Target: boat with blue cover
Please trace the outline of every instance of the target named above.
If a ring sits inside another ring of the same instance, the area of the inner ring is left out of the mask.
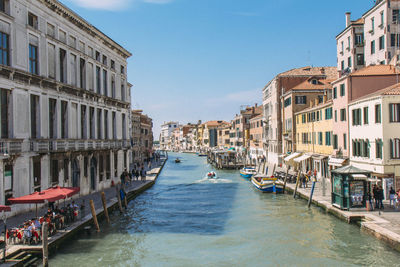
[[[282,193],[283,191],[283,184],[279,181],[277,177],[271,176],[272,177],[260,176],[256,175],[251,178],[252,183],[255,187],[257,189],[263,192],[268,193]]]
[[[253,167],[245,167],[240,170],[240,175],[244,178],[250,179],[251,177],[257,173],[255,168]]]

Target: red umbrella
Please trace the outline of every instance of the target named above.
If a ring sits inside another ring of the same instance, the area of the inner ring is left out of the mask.
[[[9,200],[11,204],[35,204],[49,202],[54,202],[61,199],[64,199],[73,195],[79,192],[81,188],[77,187],[75,188],[61,187],[57,186],[52,188],[47,189],[40,192],[35,192],[31,194],[15,198],[10,198]]]
[[[0,213],[2,211],[6,211],[7,212],[11,211],[11,207],[9,206],[0,205]]]

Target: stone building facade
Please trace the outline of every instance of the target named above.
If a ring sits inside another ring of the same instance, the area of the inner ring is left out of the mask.
[[[0,156],[0,204],[7,204],[7,198],[21,196],[53,186],[77,186],[81,188],[80,194],[86,194],[101,190],[116,182],[123,169],[129,166],[130,134],[130,85],[127,81],[127,60],[131,55],[128,51],[64,5],[55,0],[37,0],[33,1],[15,0],[4,0],[0,12],[1,63],[0,76],[1,125]],[[30,208],[27,204],[13,207],[13,213]]]

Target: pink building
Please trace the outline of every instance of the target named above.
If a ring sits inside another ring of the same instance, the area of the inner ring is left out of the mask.
[[[351,101],[389,86],[396,84],[400,77],[399,76],[400,72],[393,66],[389,65],[371,65],[345,76],[340,77],[340,78],[332,83],[333,89],[332,95],[333,101],[333,111],[334,115],[333,126],[333,143],[334,155],[330,160],[330,166],[341,166],[349,156],[349,120],[348,105]]]

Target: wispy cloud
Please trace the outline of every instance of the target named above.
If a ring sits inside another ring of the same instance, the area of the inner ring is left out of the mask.
[[[141,2],[152,4],[166,4],[171,2],[174,0],[67,0],[65,1],[71,2],[79,6],[89,9],[93,9],[106,10],[115,11],[122,10],[134,3]]]
[[[229,104],[240,105],[252,105],[256,103],[259,103],[262,98],[262,90],[260,89],[256,89],[252,90],[247,90],[235,92],[228,94],[224,96],[211,98],[207,99],[205,104],[209,106],[213,106],[213,107],[221,105]]]

